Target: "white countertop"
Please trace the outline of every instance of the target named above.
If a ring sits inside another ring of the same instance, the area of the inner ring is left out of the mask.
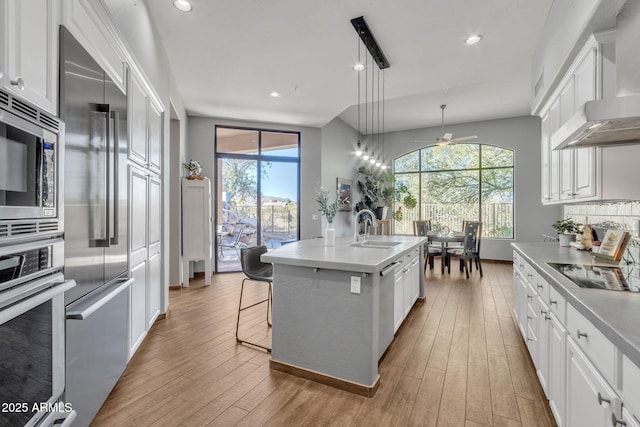
[[[427,241],[427,237],[407,236],[370,236],[367,241],[378,242],[382,241],[389,242],[400,242],[396,246],[381,248],[359,247],[353,247],[353,237],[341,237],[335,239],[335,246],[325,246],[325,238],[304,240],[285,245],[279,248],[272,250],[261,256],[262,261],[277,264],[347,271],[355,271],[367,273],[374,273],[381,270],[395,259]]]

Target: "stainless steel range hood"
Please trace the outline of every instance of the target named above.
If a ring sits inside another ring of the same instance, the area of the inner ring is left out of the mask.
[[[554,149],[573,148],[579,146],[608,146],[632,143],[640,144],[640,95],[631,95],[592,101],[588,102],[551,136],[551,145]]]
[[[616,21],[615,62],[615,72],[616,96],[587,102],[559,129],[551,137],[551,146],[555,149],[571,148],[583,146],[608,146],[628,144],[640,144],[640,57],[637,53],[640,43],[640,1],[627,1],[618,15]]]

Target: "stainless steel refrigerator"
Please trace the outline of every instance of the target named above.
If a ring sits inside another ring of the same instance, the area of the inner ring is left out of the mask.
[[[73,426],[88,425],[91,421],[126,367],[128,346],[128,316],[127,207],[127,97],[65,27],[60,28],[60,114],[65,123],[65,198],[64,202],[65,278],[76,280],[77,286],[65,294],[66,314],[66,399],[79,414]]]

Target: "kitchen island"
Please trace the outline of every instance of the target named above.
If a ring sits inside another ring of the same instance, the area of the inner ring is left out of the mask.
[[[271,362],[272,368],[341,388],[361,395],[372,396],[379,386],[378,361],[392,340],[395,332],[418,299],[424,299],[424,259],[423,248],[426,238],[409,236],[375,236],[362,243],[354,243],[352,238],[337,238],[334,246],[325,246],[324,238],[295,242],[262,255],[262,261],[274,264],[272,349]]]

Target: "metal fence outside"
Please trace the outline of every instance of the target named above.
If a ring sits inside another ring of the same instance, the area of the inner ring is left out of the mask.
[[[423,204],[413,209],[407,209],[403,207],[403,221],[394,221],[394,234],[413,234],[413,221],[421,219],[430,219],[433,230],[441,230],[447,228],[452,231],[461,231],[463,220],[477,220],[479,206],[475,204]],[[513,205],[508,203],[483,204],[482,219],[482,236],[494,238],[513,238]],[[422,218],[419,218],[419,211],[422,211]]]

